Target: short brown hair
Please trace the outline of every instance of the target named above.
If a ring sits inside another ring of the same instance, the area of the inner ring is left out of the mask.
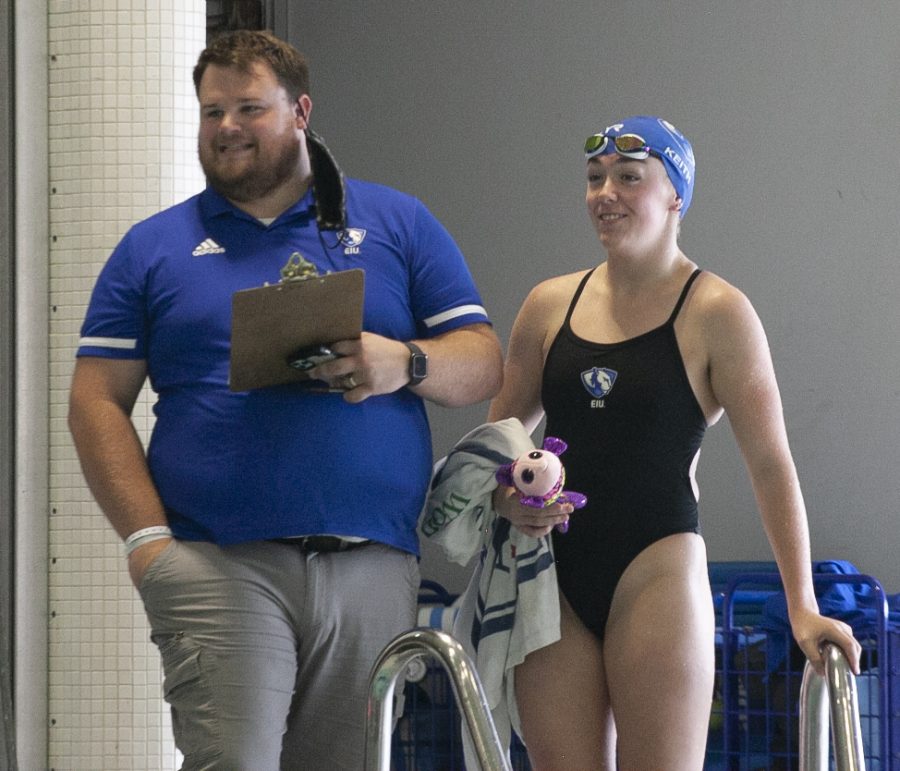
[[[267,31],[238,30],[220,35],[213,39],[200,55],[193,72],[194,87],[198,94],[202,76],[208,66],[233,67],[248,73],[251,65],[257,62],[267,64],[273,71],[278,81],[285,89],[291,101],[295,101],[302,95],[309,93],[309,69],[305,57],[292,46]]]

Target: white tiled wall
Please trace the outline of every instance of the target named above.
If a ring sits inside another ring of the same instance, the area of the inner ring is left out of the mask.
[[[93,502],[83,480],[66,426],[67,397],[80,325],[96,273],[130,224],[193,194],[203,186],[196,158],[196,105],[190,73],[206,36],[204,0],[49,0],[50,103],[49,126],[51,262],[50,269],[50,484],[49,768],[105,771],[176,768],[178,762],[172,742],[167,708],[161,698],[161,676],[156,649],[151,645],[142,609],[125,569],[121,544]],[[146,392],[135,409],[135,422],[145,439],[151,424],[150,396]]]

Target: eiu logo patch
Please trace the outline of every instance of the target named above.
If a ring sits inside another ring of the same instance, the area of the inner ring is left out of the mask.
[[[582,384],[588,392],[594,397],[598,399],[605,398],[611,391],[618,375],[617,371],[607,368],[594,367],[589,370],[583,371],[580,376]]]
[[[367,231],[365,229],[357,228],[348,228],[340,232],[340,243],[346,247],[358,247],[364,239]]]

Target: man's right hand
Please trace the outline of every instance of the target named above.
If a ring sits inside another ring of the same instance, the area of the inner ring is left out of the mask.
[[[135,549],[128,557],[128,567],[130,576],[135,587],[139,588],[142,579],[146,571],[152,563],[166,547],[174,540],[170,537],[166,537],[153,540]]]

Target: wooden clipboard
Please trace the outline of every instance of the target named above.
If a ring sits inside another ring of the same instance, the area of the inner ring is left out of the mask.
[[[229,387],[231,391],[243,391],[271,386],[310,381],[309,375],[288,365],[288,359],[300,349],[317,344],[330,344],[340,340],[355,339],[361,336],[364,292],[364,270],[354,269],[273,284],[236,292],[232,297],[232,319]]]

